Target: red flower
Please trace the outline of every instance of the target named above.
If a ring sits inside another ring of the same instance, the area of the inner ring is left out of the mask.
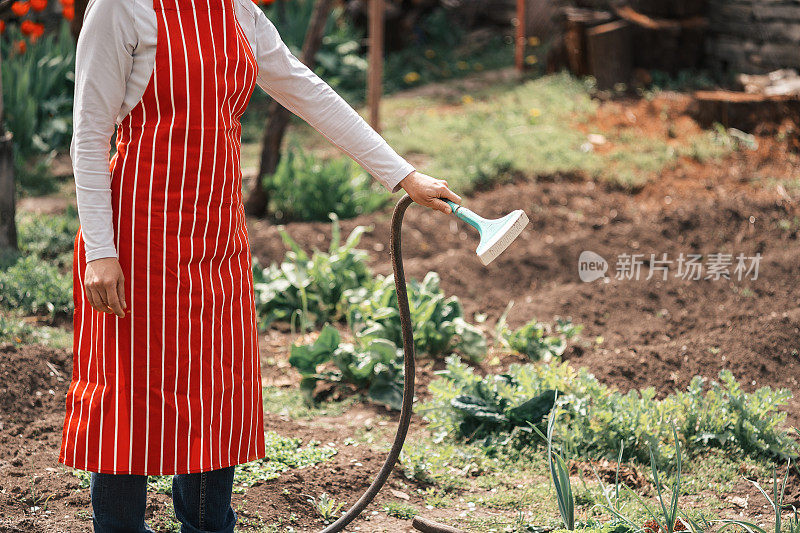
[[[16,44],[17,53],[22,54],[26,52],[27,45],[25,41],[23,40],[18,40]]]
[[[30,0],[30,5],[33,10],[38,12],[42,11],[46,8],[47,4],[47,0]]]
[[[12,12],[16,15],[21,17],[28,13],[30,7],[30,3],[26,1],[22,2],[18,1],[19,2],[14,2],[11,6]]]
[[[23,34],[28,35],[31,39],[31,41],[34,41],[43,35],[44,31],[44,25],[40,23],[35,23],[29,20],[25,20],[20,24],[20,28]]]
[[[74,17],[74,6],[72,5],[64,5],[62,13],[64,18],[71,21]]]
[[[0,21],[0,33],[3,33],[5,30],[5,21],[1,20]]]

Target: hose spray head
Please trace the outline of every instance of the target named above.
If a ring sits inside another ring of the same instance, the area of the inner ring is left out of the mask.
[[[477,229],[480,235],[480,241],[476,253],[483,264],[488,265],[497,257],[518,237],[529,222],[527,215],[521,210],[516,210],[499,219],[486,219],[467,208],[448,200],[444,200],[452,209],[454,214],[459,218]]]

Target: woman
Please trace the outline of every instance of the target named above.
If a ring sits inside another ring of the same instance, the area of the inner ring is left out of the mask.
[[[461,201],[443,182],[420,173],[390,148],[345,101],[290,53],[273,25],[250,0],[94,0],[89,3],[77,49],[73,139],[71,148],[81,226],[75,238],[74,279],[74,371],[67,397],[60,463],[90,471],[95,532],[148,531],[144,519],[147,475],[173,474],[173,499],[183,532],[231,532],[237,519],[230,503],[234,466],[265,456],[258,347],[250,255],[241,193],[240,118],[256,85],[308,122],[393,192],[403,188],[416,202],[449,213],[449,208],[440,198]],[[117,124],[116,155],[109,162],[109,141]]]

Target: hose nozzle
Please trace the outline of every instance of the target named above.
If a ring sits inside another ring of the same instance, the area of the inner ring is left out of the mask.
[[[518,237],[529,222],[527,215],[521,210],[516,210],[499,219],[486,219],[467,208],[448,200],[444,200],[451,208],[456,216],[477,229],[480,235],[480,242],[476,251],[479,258],[484,265],[488,265],[498,256]]]

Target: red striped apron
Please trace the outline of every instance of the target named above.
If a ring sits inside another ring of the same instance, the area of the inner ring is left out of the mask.
[[[235,15],[235,0],[153,0],[159,28],[153,73],[142,99],[118,126],[115,157],[110,162],[115,241],[125,280],[125,293],[130,313],[124,318],[94,310],[86,301],[83,280],[86,262],[81,230],[76,233],[74,263],[74,370],[67,396],[60,462],[72,467],[96,472],[158,475],[206,471],[246,462],[265,455],[259,357],[250,251],[241,194],[240,146],[241,118],[255,85],[258,64]]]

